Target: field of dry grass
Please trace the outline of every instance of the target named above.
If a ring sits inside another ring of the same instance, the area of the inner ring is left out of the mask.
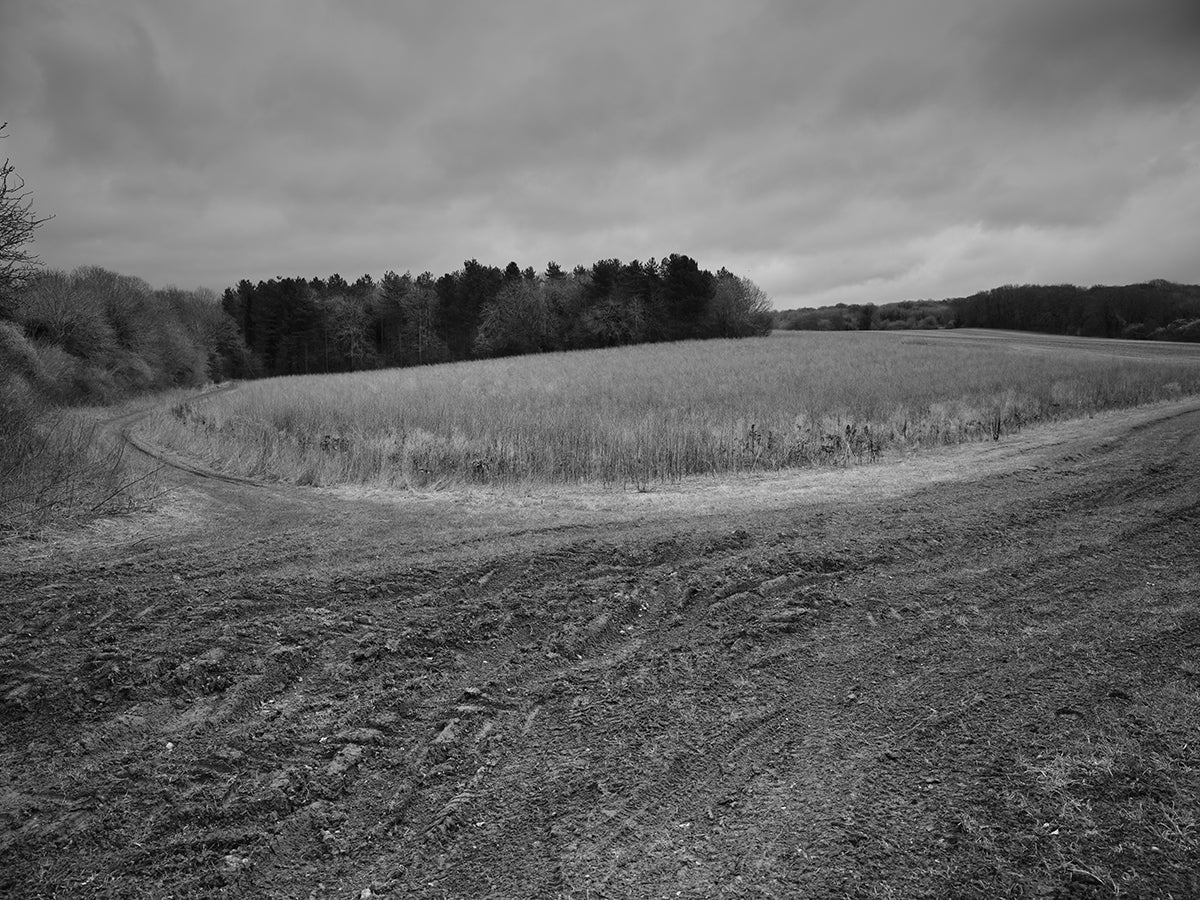
[[[589,481],[640,488],[689,476],[866,462],[900,450],[999,438],[1029,425],[1200,392],[1200,350],[1186,346],[978,332],[868,333],[779,333],[763,339],[677,343],[330,376],[292,377],[253,382],[214,398],[178,400],[143,424],[143,437],[227,473],[312,484],[356,483],[406,487],[455,484]]]

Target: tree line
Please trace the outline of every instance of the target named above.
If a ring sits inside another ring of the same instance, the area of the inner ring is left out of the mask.
[[[941,300],[914,300],[885,304],[840,304],[818,308],[777,311],[772,319],[775,328],[793,330],[885,330],[969,327],[1026,331],[1078,336],[1200,342],[1200,286],[1158,280],[1121,286],[1007,285],[964,297]]]
[[[154,289],[140,279],[96,267],[81,267],[69,273],[47,269],[26,277],[19,291],[9,293],[0,311],[0,355],[6,367],[4,385],[7,394],[30,392],[56,403],[105,403],[150,390],[197,385],[252,375],[255,367],[232,320],[223,312],[212,290]]]
[[[267,375],[337,372],[661,341],[763,335],[772,327],[770,300],[756,284],[723,268],[714,275],[687,255],[673,254],[660,261],[605,259],[567,271],[552,261],[542,273],[511,262],[503,269],[468,259],[459,270],[441,275],[387,272],[378,282],[367,274],[350,283],[336,273],[328,278],[281,277],[252,283],[246,279],[225,291],[220,304],[237,327],[260,373]]]
[[[56,403],[105,403],[150,390],[201,385],[236,378],[345,371],[690,338],[737,337],[768,333],[771,325],[769,299],[756,285],[723,269],[713,276],[687,256],[672,255],[660,264],[607,260],[567,273],[552,262],[542,274],[510,264],[503,270],[470,260],[458,271],[441,276],[387,273],[377,282],[367,274],[350,284],[336,274],[326,279],[276,278],[253,284],[245,280],[219,297],[209,289],[153,288],[141,279],[89,265],[70,272],[32,268],[0,290],[0,399],[15,402],[20,395]]]

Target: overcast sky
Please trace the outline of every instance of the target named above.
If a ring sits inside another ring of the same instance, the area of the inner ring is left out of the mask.
[[[35,249],[57,269],[93,263],[164,286],[223,288],[242,278],[455,270],[466,259],[543,267],[686,253],[713,271],[723,265],[758,282],[780,307],[962,295],[1008,282],[1124,283],[1155,278],[1200,282],[1200,0],[588,0],[447,0],[416,2],[181,0],[0,0],[0,120],[10,122],[1,150],[25,177],[39,211],[57,217],[40,231]]]

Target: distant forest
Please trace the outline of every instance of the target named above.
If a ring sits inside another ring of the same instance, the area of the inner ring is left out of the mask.
[[[270,375],[340,372],[501,356],[688,339],[744,337],[769,333],[772,323],[769,299],[755,283],[722,269],[714,275],[686,255],[673,254],[660,262],[605,259],[567,273],[552,261],[541,274],[511,262],[503,269],[468,260],[460,270],[440,276],[387,273],[377,283],[367,274],[350,284],[337,273],[326,279],[286,277],[252,283],[246,280],[225,291],[220,305],[236,324],[259,372]]]
[[[244,280],[220,297],[210,290],[154,289],[140,279],[90,266],[71,271],[41,270],[27,276],[17,288],[3,292],[0,317],[0,405],[25,392],[59,403],[109,402],[148,390],[199,385],[235,378],[351,371],[527,353],[682,339],[761,335],[771,331],[770,300],[754,283],[722,269],[714,275],[686,256],[672,255],[660,263],[608,259],[566,273],[552,262],[541,275],[511,263],[503,270],[470,260],[460,270],[441,276],[387,273],[377,283],[367,274],[350,283],[335,274],[326,279],[276,278],[254,284]]]
[[[773,322],[776,329],[833,331],[927,329],[965,327],[1015,330],[1078,336],[1200,342],[1200,287],[1157,280],[1146,283],[1121,286],[1080,287],[1072,285],[1041,286],[1035,285],[1005,286],[963,297],[944,300],[915,300],[884,304],[839,305],[810,309],[785,310],[774,313]]]

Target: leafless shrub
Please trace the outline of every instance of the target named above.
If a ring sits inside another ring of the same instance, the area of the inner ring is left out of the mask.
[[[0,426],[6,437],[0,444],[0,535],[30,533],[50,524],[79,521],[127,512],[148,502],[162,490],[155,476],[158,469],[134,466],[126,456],[123,444],[102,433],[94,420],[79,412],[40,405],[28,395],[18,396],[13,384],[0,385]]]

